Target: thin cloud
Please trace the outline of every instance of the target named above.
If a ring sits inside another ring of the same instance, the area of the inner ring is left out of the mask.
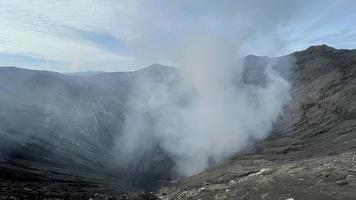
[[[219,37],[235,46],[242,54],[274,55],[280,55],[304,48],[312,44],[325,43],[341,48],[352,48],[356,41],[354,35],[356,20],[356,2],[352,0],[324,1],[317,0],[312,2],[307,0],[295,1],[273,0],[269,1],[245,0],[232,1],[228,0],[221,1],[205,0],[190,1],[182,0],[171,1],[155,0],[142,1],[132,0],[113,1],[109,0],[71,0],[54,1],[36,0],[32,1],[22,0],[0,1],[0,54],[7,55],[18,55],[40,59],[44,62],[63,63],[67,65],[60,68],[77,71],[86,70],[130,70],[156,62],[173,65],[179,63],[177,56],[177,49],[187,45],[193,38],[209,36]],[[58,70],[57,65],[49,66],[49,70]],[[89,38],[77,32],[93,36]],[[345,28],[352,29],[344,33]],[[248,42],[245,38],[254,38]],[[344,42],[339,38],[347,38]],[[259,48],[262,46],[270,48]]]

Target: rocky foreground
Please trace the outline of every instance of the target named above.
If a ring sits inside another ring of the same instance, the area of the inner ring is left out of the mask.
[[[160,192],[160,198],[168,200],[173,199],[215,199],[219,200],[228,199],[265,199],[286,200],[311,199],[315,200],[340,199],[355,199],[356,195],[356,152],[347,152],[336,155],[333,155],[301,160],[292,160],[277,161],[264,159],[257,156],[246,156],[235,161],[231,161],[218,168],[210,170],[201,174],[187,179],[173,188],[163,188]]]

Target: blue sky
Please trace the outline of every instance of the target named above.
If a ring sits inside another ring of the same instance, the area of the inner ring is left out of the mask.
[[[179,51],[201,37],[219,38],[229,45],[236,55],[254,54],[275,56],[306,48],[311,45],[324,43],[339,48],[356,48],[356,1],[352,0],[219,0],[76,0],[31,0],[0,0],[0,66],[15,66],[34,69],[43,69],[64,72],[86,71],[91,70],[116,71],[134,70],[156,62],[169,65],[179,65],[180,55]]]

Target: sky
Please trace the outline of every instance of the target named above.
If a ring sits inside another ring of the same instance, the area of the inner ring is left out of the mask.
[[[352,0],[139,0],[24,0],[0,0],[0,66],[15,66],[25,68],[47,70],[62,72],[93,71],[129,71],[138,69],[154,63],[175,66],[179,65],[181,51],[200,38],[217,38],[229,44],[237,56],[251,54],[258,55],[277,56],[304,49],[312,45],[325,44],[338,48],[356,48],[356,1]]]

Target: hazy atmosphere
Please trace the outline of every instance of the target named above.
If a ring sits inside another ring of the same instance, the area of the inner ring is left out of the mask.
[[[356,199],[356,0],[112,0],[6,0],[0,0],[0,199],[95,200],[219,200],[234,199],[295,200]]]

